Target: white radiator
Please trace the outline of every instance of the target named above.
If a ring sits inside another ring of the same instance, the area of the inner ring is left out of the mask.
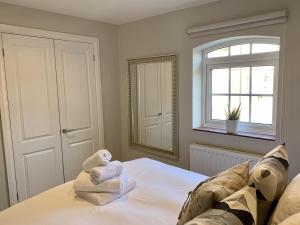
[[[250,167],[253,167],[262,157],[262,156],[251,154],[236,151],[209,146],[207,146],[194,144],[190,146],[190,170],[205,175],[209,176],[213,176],[233,166],[249,160],[250,162]]]

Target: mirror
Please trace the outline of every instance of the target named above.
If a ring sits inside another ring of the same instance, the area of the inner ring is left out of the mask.
[[[130,142],[132,146],[138,147],[142,150],[173,158],[178,158],[177,149],[177,92],[176,82],[177,80],[177,59],[176,55],[166,55],[168,56],[163,56],[135,59],[128,60],[129,84],[129,98],[130,120]]]

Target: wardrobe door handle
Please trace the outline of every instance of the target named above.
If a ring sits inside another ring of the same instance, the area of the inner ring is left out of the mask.
[[[70,132],[74,131],[74,129],[62,129],[62,133],[66,134]]]

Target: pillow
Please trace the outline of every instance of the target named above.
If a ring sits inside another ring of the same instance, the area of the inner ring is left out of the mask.
[[[246,186],[248,182],[249,178],[249,162],[245,162],[223,172],[214,177],[210,178],[205,181],[200,183],[192,192],[190,192],[186,201],[183,206],[178,218],[179,220],[177,225],[181,225],[184,224],[202,213],[215,206],[215,204],[219,202],[230,195]]]
[[[300,221],[300,213],[296,213],[298,214],[295,214],[289,217],[279,224],[280,225],[299,225]]]
[[[185,224],[187,225],[246,225],[256,225],[257,204],[256,197],[256,192],[255,188],[246,185],[246,187],[228,197],[220,202],[217,206],[210,210],[198,216],[192,220]]]
[[[283,194],[282,195],[279,201],[272,217],[269,224],[274,225],[276,225],[283,221],[290,216],[297,213],[300,213],[300,173],[299,175],[295,177],[287,187]],[[300,221],[299,219],[299,223],[300,225]]]
[[[258,201],[257,204],[258,213],[257,216],[257,225],[262,225],[266,223],[269,216],[271,212],[272,207],[276,204],[284,190],[286,186],[288,176],[287,171],[289,166],[287,152],[284,146],[280,145],[267,154],[262,159],[250,172],[249,185],[256,188]]]

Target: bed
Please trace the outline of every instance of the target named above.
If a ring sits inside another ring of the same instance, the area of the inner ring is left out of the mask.
[[[200,182],[206,179],[206,176],[172,166],[151,159],[143,158],[124,162],[124,166],[128,171],[130,177],[136,180],[137,186],[130,193],[107,205],[103,206],[95,206],[77,197],[72,188],[72,182],[63,184],[22,202],[6,210],[0,212],[0,224],[3,225],[142,225],[171,225],[176,224],[178,215],[188,193]]]

